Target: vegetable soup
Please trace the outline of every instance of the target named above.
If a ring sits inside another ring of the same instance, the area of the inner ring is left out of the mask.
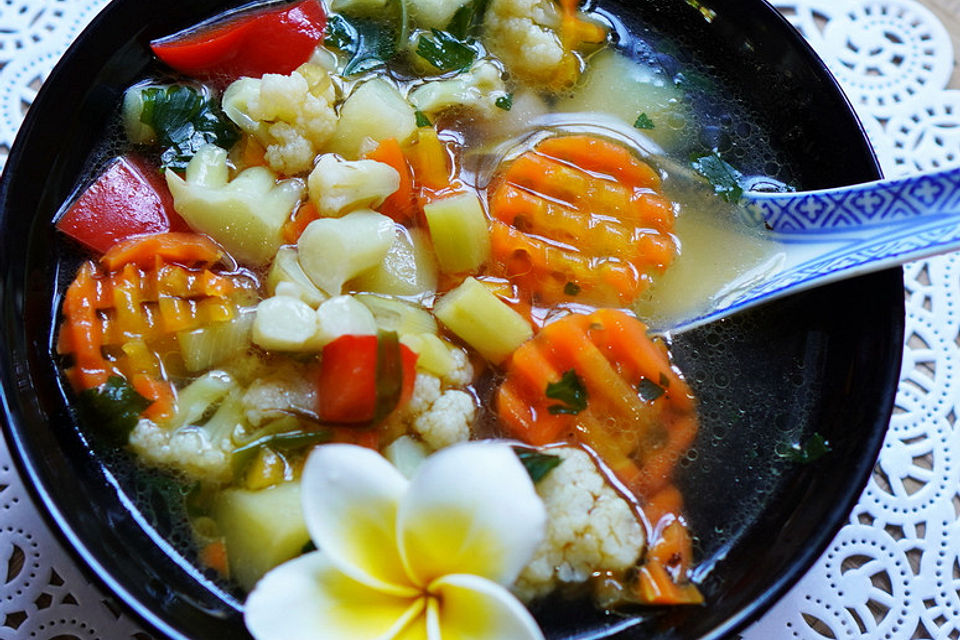
[[[55,225],[80,256],[56,321],[55,347],[84,428],[120,468],[135,460],[139,486],[157,487],[183,517],[178,550],[242,599],[252,589],[248,610],[279,587],[282,568],[339,553],[311,501],[355,499],[323,473],[385,464],[415,492],[421,479],[472,446],[505,445],[510,454],[462,455],[463,477],[492,470],[468,467],[473,458],[504,467],[491,500],[525,496],[532,537],[521,543],[491,523],[492,554],[485,568],[447,567],[447,574],[474,574],[496,586],[492,618],[526,622],[526,610],[554,597],[590,600],[601,611],[699,605],[697,541],[717,532],[698,531],[686,517],[684,470],[696,465],[698,432],[729,407],[702,374],[711,358],[678,368],[669,341],[649,331],[706,304],[716,283],[746,278],[774,257],[777,249],[737,220],[735,205],[744,188],[786,188],[785,167],[766,161],[761,177],[745,154],[766,147],[761,128],[725,99],[705,71],[678,67],[667,42],[641,40],[635,26],[602,9],[562,0],[306,0],[248,6],[151,43],[158,71],[127,90],[120,108],[120,139],[61,212]],[[400,540],[405,576],[428,594],[425,617],[445,598],[421,584],[409,544]],[[250,612],[247,624],[257,638],[271,637]],[[486,575],[504,557],[516,570]]]

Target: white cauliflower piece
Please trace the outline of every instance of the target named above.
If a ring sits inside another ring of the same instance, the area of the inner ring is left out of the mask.
[[[330,217],[340,217],[352,211],[366,208],[375,209],[400,187],[400,176],[396,169],[384,163],[371,160],[348,161],[340,158],[334,154],[325,154],[320,157],[308,178],[308,189],[310,198],[320,215]]]
[[[495,113],[497,100],[508,95],[498,66],[487,60],[480,60],[469,71],[448,79],[428,81],[410,93],[410,100],[420,111],[432,117],[445,110],[456,107],[469,108],[488,116]]]
[[[464,391],[451,389],[444,392],[430,407],[427,411],[417,416],[412,423],[412,428],[423,440],[426,445],[435,451],[469,439],[470,429],[476,414],[476,409],[473,398]]]
[[[471,427],[476,417],[476,405],[472,396],[464,391],[450,388],[444,389],[440,377],[421,372],[417,375],[412,396],[408,404],[388,419],[394,424],[388,426],[388,431],[401,432],[410,431],[422,440],[431,451],[440,449],[469,439]]]
[[[561,15],[554,0],[492,0],[485,15],[484,43],[495,55],[503,61],[510,73],[523,82],[533,84],[549,84],[565,72],[565,65],[570,65],[570,55],[563,47],[560,37]]]
[[[577,448],[549,449],[549,454],[561,456],[562,462],[537,484],[537,491],[543,500],[548,512],[547,538],[512,587],[512,591],[525,602],[546,595],[561,585],[584,582],[596,572],[625,570],[634,564],[644,549],[646,541],[645,530],[628,503],[609,485],[587,453]]]
[[[241,400],[241,389],[230,375],[222,371],[211,371],[194,381],[179,393],[176,412],[170,420],[160,424],[142,418],[131,433],[128,444],[140,460],[146,464],[179,471],[190,478],[218,482],[227,482],[232,478],[231,454],[235,447],[234,434],[245,431],[247,427]],[[201,425],[196,424],[215,407],[213,415]]]
[[[176,470],[191,478],[219,482],[228,482],[231,478],[230,454],[235,446],[228,440],[212,440],[203,427],[189,426],[177,429],[169,429],[146,419],[141,419],[131,433],[129,439],[129,445],[141,462],[147,465]]]
[[[295,175],[310,170],[316,155],[331,137],[336,127],[337,117],[333,107],[336,97],[336,89],[326,69],[317,64],[306,63],[288,75],[266,74],[260,79],[245,77],[234,82],[225,91],[222,102],[224,113],[245,132],[255,136],[266,148],[266,160],[272,169],[285,175]]]
[[[273,420],[299,413],[308,415],[316,411],[317,391],[306,366],[292,361],[279,367],[268,376],[254,381],[247,389],[242,398],[242,403],[246,419],[255,428]]]
[[[168,169],[165,178],[174,199],[174,207],[193,230],[207,234],[224,246],[237,260],[252,266],[265,265],[276,253],[282,242],[282,228],[293,209],[303,196],[304,186],[299,179],[277,181],[276,174],[264,167],[249,167],[230,181],[226,151],[214,145],[203,145],[187,165],[185,179]]]

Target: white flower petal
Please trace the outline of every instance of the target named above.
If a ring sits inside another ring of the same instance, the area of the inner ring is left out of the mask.
[[[354,580],[340,571],[322,551],[307,554],[277,567],[264,576],[247,598],[244,615],[247,628],[257,640],[355,640],[359,638],[395,638],[409,627],[412,620],[419,620],[422,628],[425,620],[423,597],[405,598],[386,594]],[[426,638],[426,631],[419,637]]]
[[[396,534],[397,503],[408,488],[408,482],[397,469],[376,452],[359,446],[340,444],[318,446],[309,457],[305,465],[302,478],[302,495],[305,520],[313,541],[342,572],[367,585],[398,596],[412,596],[418,593],[408,578],[399,555]]]
[[[416,584],[425,585],[446,574],[466,573],[485,577],[502,584],[511,584],[531,558],[545,535],[546,511],[526,471],[509,445],[499,442],[471,442],[447,448],[433,455],[424,462],[401,501],[398,522],[401,552],[408,571]]]
[[[443,640],[485,640],[489,639],[510,640],[544,640],[542,632],[531,614],[515,596],[498,584],[474,575],[456,574],[440,578],[431,585],[430,592],[437,597],[440,603],[439,612],[439,624]]]

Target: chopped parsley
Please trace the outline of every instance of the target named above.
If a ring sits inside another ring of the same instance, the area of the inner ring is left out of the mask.
[[[570,281],[565,284],[564,289],[564,293],[569,296],[576,296],[580,294],[582,290],[581,286],[574,282]]]
[[[185,169],[190,160],[203,144],[213,144],[228,150],[239,140],[240,134],[235,125],[226,118],[215,104],[202,90],[188,85],[174,84],[163,86],[151,86],[141,90],[142,109],[139,121],[153,129],[157,142],[164,150],[161,155],[161,167],[179,170]]]
[[[726,201],[732,203],[737,203],[743,195],[744,188],[743,184],[744,178],[743,174],[721,158],[716,150],[709,155],[698,157],[692,163],[692,167],[709,181],[715,192]]]
[[[305,431],[299,430],[290,432],[271,434],[258,439],[234,450],[231,455],[231,467],[235,476],[240,475],[253,461],[262,448],[267,447],[279,451],[294,451],[330,441],[332,434],[328,429],[320,429],[315,431]]]
[[[383,21],[369,18],[347,17],[336,14],[329,16],[325,44],[342,51],[350,57],[342,72],[344,76],[354,75],[382,67],[396,55],[398,35],[395,28]]]
[[[472,45],[472,40],[461,40],[448,32],[432,29],[432,36],[421,36],[418,41],[417,54],[439,70],[444,71],[464,71],[472,65],[478,54],[477,50]]]
[[[419,110],[415,110],[416,127],[429,127],[433,125],[427,115],[423,112]]]
[[[639,114],[636,120],[635,119],[634,127],[638,129],[651,130],[655,128],[655,126],[653,122],[645,112]]]
[[[562,460],[559,456],[544,453],[531,449],[516,446],[512,448],[524,466],[532,481],[536,484],[545,477],[548,473],[561,464]]]
[[[645,402],[653,402],[662,396],[666,391],[664,387],[647,378],[643,378],[637,387],[639,397]]]
[[[563,404],[556,404],[548,406],[548,411],[554,415],[563,414],[576,415],[587,408],[587,392],[575,370],[571,369],[563,374],[560,381],[547,384],[545,393],[548,398],[558,400]]]
[[[472,0],[458,9],[451,19],[447,26],[446,31],[460,40],[464,40],[481,25],[483,16],[485,12],[488,0]]]
[[[509,92],[509,94],[499,97],[495,101],[495,105],[499,108],[505,111],[511,111],[513,104],[513,94]]]
[[[828,442],[818,433],[814,433],[811,437],[806,440],[802,445],[798,443],[791,444],[787,450],[777,453],[780,457],[788,461],[803,464],[807,464],[816,461],[832,450]]]
[[[138,421],[141,414],[152,404],[151,400],[141,395],[123,377],[111,376],[106,382],[98,387],[81,392],[79,396],[79,405],[83,420],[105,435],[113,442],[120,444],[125,443]]]

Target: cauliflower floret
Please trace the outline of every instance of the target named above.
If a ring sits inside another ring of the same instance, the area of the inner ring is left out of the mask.
[[[430,374],[421,372],[417,375],[412,396],[407,405],[389,418],[391,423],[386,430],[398,433],[409,431],[418,436],[431,451],[440,449],[469,439],[471,427],[476,416],[476,403],[471,395],[459,389],[444,388],[440,378]]]
[[[513,592],[525,602],[547,594],[564,584],[585,582],[594,572],[625,570],[635,563],[645,546],[645,530],[628,503],[609,485],[587,453],[578,448],[557,448],[548,453],[562,457],[562,462],[537,484],[537,491],[543,500],[548,512],[547,538],[512,587]]]
[[[256,266],[264,265],[272,259],[283,242],[282,228],[292,210],[302,198],[304,187],[299,179],[277,181],[276,174],[264,167],[253,167],[246,169],[230,180],[226,151],[214,145],[203,145],[187,165],[185,179],[169,169],[166,173],[166,181],[173,196],[175,209],[193,230],[209,235],[225,247],[233,257],[246,264]]]
[[[485,15],[485,45],[503,61],[512,75],[527,83],[536,84],[550,84],[558,75],[565,73],[565,66],[570,64],[570,56],[564,49],[559,34],[561,16],[554,0],[492,0]]]
[[[266,160],[272,169],[285,175],[295,175],[310,170],[316,155],[332,135],[336,127],[337,117],[333,107],[336,97],[336,90],[326,68],[307,62],[289,75],[266,74],[260,79],[245,77],[236,81],[227,88],[222,101],[224,113],[244,131],[255,136],[266,148]]]
[[[308,179],[308,189],[311,200],[322,216],[339,217],[354,210],[368,208],[375,209],[400,187],[400,176],[396,169],[384,163],[371,160],[346,161],[333,154],[324,154],[318,160]]]
[[[453,363],[451,367],[442,377],[442,382],[447,385],[455,387],[462,387],[467,385],[473,380],[474,372],[473,367],[465,350],[450,345],[449,352],[450,357]]]
[[[467,392],[451,389],[443,393],[431,406],[426,412],[416,417],[412,424],[413,430],[418,433],[425,443],[435,451],[456,443],[468,440],[471,426],[475,417],[476,408],[473,399]]]
[[[230,455],[234,447],[229,438],[225,439],[212,440],[208,432],[202,427],[189,426],[171,430],[148,419],[141,419],[131,433],[129,439],[129,445],[140,461],[147,465],[175,469],[192,478],[218,482],[228,482],[232,475],[230,460]]]
[[[482,60],[474,65],[468,72],[443,80],[430,81],[420,86],[410,94],[410,100],[418,109],[431,117],[449,108],[458,107],[471,108],[485,115],[495,114],[497,100],[507,95],[500,71],[495,64],[487,60]]]
[[[258,427],[267,422],[295,413],[311,414],[315,409],[317,400],[317,392],[306,365],[290,361],[279,367],[267,377],[255,380],[247,389],[242,398],[244,413],[247,420],[253,427]]]

